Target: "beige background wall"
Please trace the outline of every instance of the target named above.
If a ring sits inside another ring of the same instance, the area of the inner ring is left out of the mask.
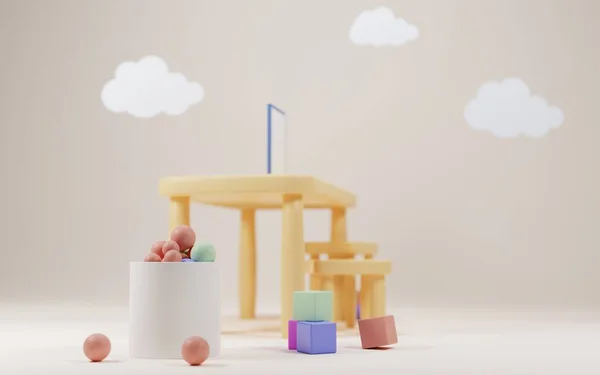
[[[0,232],[4,241],[0,263],[0,300],[81,300],[91,302],[127,303],[128,261],[141,259],[153,241],[164,238],[167,228],[167,201],[157,195],[157,181],[162,175],[263,173],[265,163],[265,105],[272,101],[291,113],[291,171],[317,175],[358,193],[359,205],[350,215],[350,239],[378,241],[382,257],[393,259],[395,271],[389,280],[389,305],[600,305],[599,247],[600,201],[598,99],[600,55],[598,48],[600,3],[594,0],[316,1],[0,1],[0,127],[1,151]],[[111,113],[101,104],[100,91],[120,62],[154,54],[163,57],[170,68],[203,85],[207,96],[182,116],[142,119]],[[490,133],[471,130],[462,114],[482,83],[507,77],[521,77],[535,93],[564,110],[565,123],[542,138],[497,139]],[[237,213],[194,206],[191,219],[200,236],[215,243],[223,268],[224,306],[237,305]],[[349,42],[348,29],[361,10],[386,5],[421,30],[419,39],[398,48],[357,47]],[[274,306],[279,300],[279,214],[259,215],[259,305]],[[315,241],[327,239],[329,218],[324,211],[306,215],[307,236]]]

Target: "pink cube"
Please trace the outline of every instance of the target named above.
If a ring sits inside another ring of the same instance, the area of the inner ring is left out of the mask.
[[[288,349],[291,350],[296,350],[297,348],[297,327],[298,321],[296,320],[289,320],[288,323]]]
[[[379,317],[359,320],[358,323],[362,347],[365,349],[369,349],[396,344],[398,341],[394,317],[392,314],[387,316]]]

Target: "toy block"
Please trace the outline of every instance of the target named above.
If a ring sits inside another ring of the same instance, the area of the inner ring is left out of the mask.
[[[394,317],[392,314],[387,316],[379,317],[359,320],[358,323],[361,342],[363,349],[369,349],[396,344],[398,341]]]
[[[332,320],[333,310],[333,293],[330,291],[296,291],[293,295],[293,320],[302,321],[327,321]]]
[[[297,348],[297,329],[298,321],[296,320],[289,320],[288,323],[288,349],[291,350],[296,350]]]
[[[301,321],[297,323],[297,351],[301,353],[310,354],[327,354],[336,353],[337,349],[337,340],[336,323],[332,322],[311,322]]]

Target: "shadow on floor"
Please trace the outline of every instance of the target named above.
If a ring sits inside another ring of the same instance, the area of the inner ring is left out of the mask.
[[[360,346],[345,346],[344,348],[348,349],[352,349],[364,351],[380,351],[391,350],[408,351],[429,350],[434,348],[431,346],[398,346],[390,347],[392,346],[384,347],[372,348],[368,349],[364,349]]]
[[[80,359],[82,360],[67,360],[66,362],[74,363],[83,364],[99,365],[108,364],[123,363],[126,361],[122,360],[118,360],[110,359],[104,360],[100,362],[94,362],[84,359]]]
[[[177,363],[168,363],[169,366],[180,367],[201,368],[220,368],[227,367],[227,365],[223,363],[211,363],[209,358],[208,362],[202,364],[198,366],[192,366],[188,364],[182,360],[181,362]]]

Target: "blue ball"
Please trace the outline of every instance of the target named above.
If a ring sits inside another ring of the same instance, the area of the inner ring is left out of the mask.
[[[181,262],[195,262],[194,260],[187,258],[183,258]]]

